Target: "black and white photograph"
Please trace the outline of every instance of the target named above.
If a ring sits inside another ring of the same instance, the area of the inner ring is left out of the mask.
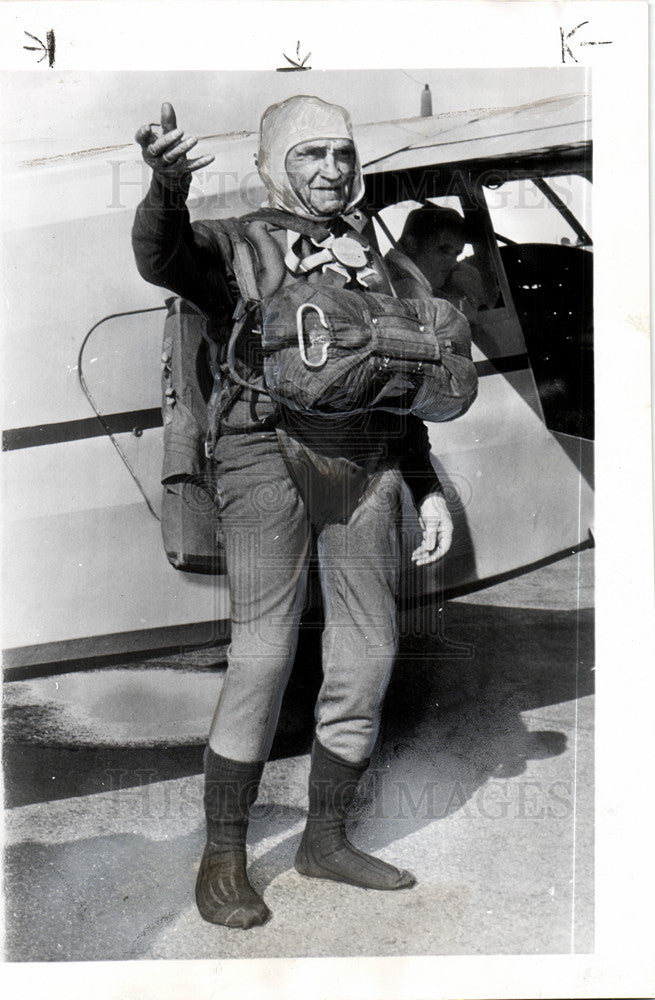
[[[595,448],[611,404],[598,390],[599,280],[595,254],[596,75],[581,56],[602,38],[571,16],[552,65],[366,65],[332,69],[321,57],[318,31],[270,48],[267,68],[194,67],[67,69],[59,29],[21,18],[26,69],[2,74],[3,628],[4,960],[19,970],[33,964],[206,962],[564,956],[593,962],[598,952],[598,775],[596,614],[597,564]],[[382,964],[372,967],[366,997],[393,995]],[[621,205],[631,199],[629,168],[616,186]],[[528,992],[515,983],[502,996],[593,995]],[[301,995],[341,997],[324,982]],[[357,3],[325,4],[352,14]]]

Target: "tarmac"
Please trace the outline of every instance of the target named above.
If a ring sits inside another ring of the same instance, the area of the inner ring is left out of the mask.
[[[300,876],[292,865],[304,822],[314,694],[319,680],[317,632],[309,627],[285,701],[272,757],[267,766],[249,830],[250,876],[273,913],[266,925],[244,931],[205,924],[196,911],[192,890],[205,836],[202,812],[202,750],[224,670],[224,649],[212,649],[4,683],[5,846],[5,958],[8,962],[349,956],[579,954],[594,951],[593,630],[593,550],[587,550],[445,604],[427,637],[406,623],[375,756],[360,788],[348,829],[353,843],[415,873],[417,886],[398,892],[377,892]]]

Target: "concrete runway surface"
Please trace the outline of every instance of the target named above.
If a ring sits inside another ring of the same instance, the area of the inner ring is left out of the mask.
[[[221,650],[203,650],[98,669],[5,683],[5,958],[10,961],[255,958],[259,957],[534,954],[593,952],[593,550],[589,550],[445,604],[435,635],[418,637],[407,627],[388,697],[377,752],[361,787],[349,828],[354,843],[414,872],[419,883],[410,890],[387,894],[301,877],[292,866],[303,824],[312,726],[311,707],[318,680],[316,630],[308,630],[283,707],[278,736],[253,815],[249,836],[251,878],[274,914],[266,925],[246,931],[211,926],[200,919],[192,895],[203,839],[201,752],[222,675]]]

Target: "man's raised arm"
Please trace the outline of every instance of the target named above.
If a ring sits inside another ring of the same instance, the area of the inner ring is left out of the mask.
[[[166,288],[192,302],[206,314],[217,306],[217,298],[224,300],[228,291],[223,269],[218,266],[218,247],[210,243],[206,232],[195,232],[191,225],[186,200],[193,173],[214,161],[213,155],[205,155],[190,160],[187,155],[198,143],[196,137],[186,137],[177,125],[175,111],[170,103],[164,102],[161,108],[161,136],[154,131],[152,123],[141,127],[136,133],[135,140],[141,147],[143,159],[153,171],[150,189],[138,207],[132,232],[132,242],[139,273],[149,282]]]

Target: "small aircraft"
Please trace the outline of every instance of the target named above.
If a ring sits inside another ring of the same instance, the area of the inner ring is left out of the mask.
[[[7,670],[60,669],[78,662],[214,642],[227,636],[228,593],[226,577],[176,571],[166,559],[158,521],[162,456],[161,355],[166,293],[143,282],[134,265],[129,241],[133,213],[150,180],[135,145],[63,155],[5,162],[5,312],[4,419],[5,482],[4,641]],[[383,251],[396,242],[408,211],[427,202],[456,208],[467,220],[470,241],[463,254],[481,276],[488,304],[472,317],[474,356],[480,380],[478,400],[463,418],[429,426],[434,464],[445,487],[455,522],[453,546],[423,588],[454,593],[590,543],[593,493],[593,370],[591,241],[587,216],[591,175],[590,113],[587,96],[581,93],[499,111],[438,115],[364,125],[355,129],[375,232]],[[254,164],[256,134],[203,136],[202,151],[215,154],[213,167],[195,174],[189,202],[192,218],[238,216],[259,206],[266,197]]]

